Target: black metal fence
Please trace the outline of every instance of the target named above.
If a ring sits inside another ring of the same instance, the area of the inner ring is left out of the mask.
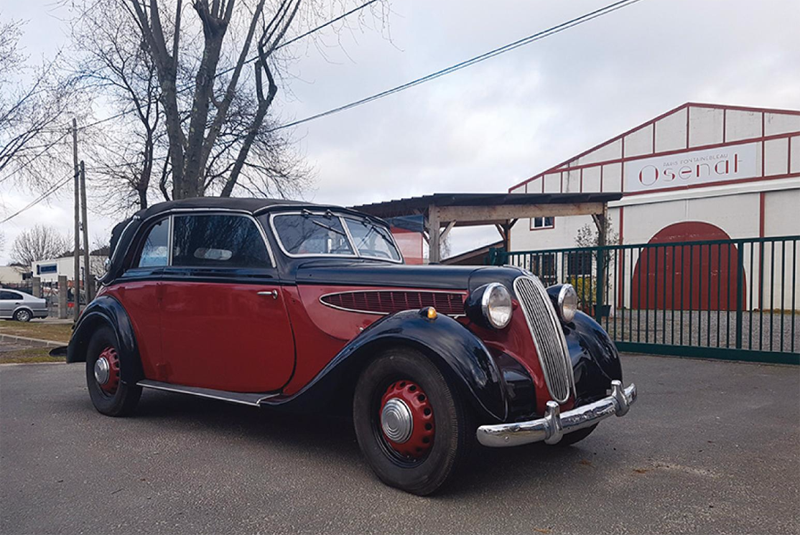
[[[581,310],[594,316],[610,334],[621,350],[655,353],[769,362],[800,364],[800,307],[798,301],[797,283],[799,278],[798,249],[799,236],[642,244],[513,252],[495,251],[493,263],[521,266],[539,276],[546,285],[562,282],[571,283],[577,291]]]

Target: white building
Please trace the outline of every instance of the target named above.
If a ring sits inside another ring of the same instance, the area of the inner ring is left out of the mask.
[[[623,244],[637,244],[800,235],[800,111],[687,103],[583,152],[510,188],[510,193],[622,192],[623,199],[609,204],[609,214],[613,229]],[[511,231],[510,251],[575,247],[577,230],[592,221],[587,215],[543,220],[520,221]],[[747,272],[748,281],[763,275]]]
[[[31,266],[31,272],[33,277],[39,277],[42,282],[57,282],[59,275],[65,275],[68,281],[74,279],[74,258],[71,256],[45,260],[34,262]],[[89,259],[90,269],[90,273],[98,277],[102,275],[104,271],[104,264],[106,257],[101,255],[90,255]],[[84,262],[82,254],[80,257],[81,277],[83,279]]]

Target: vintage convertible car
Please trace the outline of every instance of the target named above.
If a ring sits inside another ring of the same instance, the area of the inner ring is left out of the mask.
[[[243,404],[319,412],[344,400],[351,408],[358,442],[373,471],[387,484],[421,495],[434,492],[463,461],[475,439],[484,446],[503,447],[542,441],[551,444],[571,444],[588,436],[602,418],[624,415],[636,398],[635,385],[623,388],[619,356],[607,333],[591,318],[577,310],[575,290],[568,284],[544,288],[536,276],[515,267],[406,266],[386,222],[345,208],[281,200],[205,198],[156,204],[114,227],[111,254],[98,296],[83,312],[68,346],[68,362],[85,362],[89,397],[99,412],[116,417],[133,412],[143,387],[195,395]]]

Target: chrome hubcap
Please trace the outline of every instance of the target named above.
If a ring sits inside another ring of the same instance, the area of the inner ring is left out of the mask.
[[[108,360],[104,357],[99,357],[94,366],[94,375],[97,382],[101,385],[105,385],[109,381],[110,375],[110,366]]]
[[[381,426],[383,431],[387,438],[393,442],[400,444],[407,442],[411,436],[413,431],[413,419],[411,411],[406,403],[402,400],[398,398],[391,398],[386,402],[381,414]]]

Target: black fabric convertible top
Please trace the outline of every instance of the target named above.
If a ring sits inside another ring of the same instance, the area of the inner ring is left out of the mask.
[[[299,201],[279,199],[199,197],[158,203],[136,213],[129,218],[114,226],[111,237],[109,256],[112,262],[108,271],[100,282],[107,283],[119,276],[122,264],[129,247],[141,224],[152,217],[174,211],[203,209],[218,210],[234,210],[257,215],[275,209],[289,208],[330,209],[345,212],[355,212],[354,210],[338,206],[317,204],[304,201]],[[366,214],[361,215],[386,223],[379,218]]]

